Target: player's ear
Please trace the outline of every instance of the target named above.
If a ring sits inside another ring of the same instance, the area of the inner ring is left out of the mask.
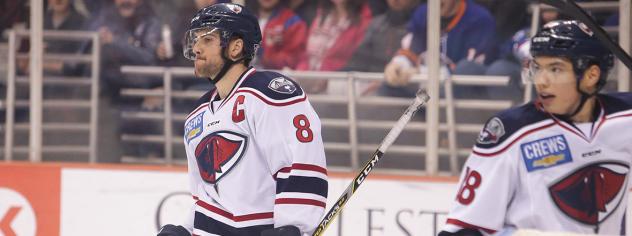
[[[239,38],[237,38],[232,40],[231,40],[229,44],[229,48],[228,55],[230,59],[234,60],[238,59],[242,56],[244,48],[244,43],[243,39]]]
[[[590,65],[585,71],[580,85],[583,87],[584,91],[588,91],[593,92],[596,87],[599,80],[602,71],[600,70],[599,66],[595,65]]]

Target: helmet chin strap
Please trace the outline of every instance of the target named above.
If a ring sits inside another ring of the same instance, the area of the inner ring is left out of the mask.
[[[577,78],[576,83],[576,89],[580,94],[580,102],[578,106],[571,114],[566,114],[561,116],[563,117],[569,120],[570,120],[570,118],[574,116],[581,111],[586,102],[589,98],[594,96],[598,93],[598,89],[594,92],[589,94],[585,92],[580,89],[580,84],[581,78]]]
[[[224,77],[224,76],[227,72],[233,65],[238,63],[244,60],[246,58],[242,57],[234,61],[230,59],[226,56],[227,48],[228,47],[223,47],[221,55],[224,64],[217,75],[213,78],[208,78],[209,82],[214,85]]]

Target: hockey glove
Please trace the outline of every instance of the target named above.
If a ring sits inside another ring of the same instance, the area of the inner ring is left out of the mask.
[[[169,224],[163,226],[157,235],[158,236],[191,236],[191,235],[187,229],[182,226]]]
[[[298,227],[291,225],[286,225],[288,226],[276,227],[278,228],[269,229],[262,231],[261,236],[301,236],[301,233]]]
[[[441,231],[438,235],[439,236],[483,236],[481,232],[475,229],[474,229],[464,228],[466,229],[461,229],[458,231],[454,233],[445,231]]]

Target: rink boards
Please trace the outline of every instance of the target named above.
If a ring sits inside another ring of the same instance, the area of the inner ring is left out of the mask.
[[[33,164],[0,164],[0,235],[18,235],[23,236],[44,235],[49,236],[62,235],[66,236],[93,235],[155,235],[159,225],[168,223],[177,224],[183,221],[193,200],[187,193],[187,177],[185,168],[154,167],[117,165]],[[330,227],[324,235],[435,235],[445,221],[445,216],[455,196],[456,178],[433,178],[375,174],[370,176],[349,202],[342,213]],[[353,178],[351,173],[330,173],[328,208],[332,204]]]

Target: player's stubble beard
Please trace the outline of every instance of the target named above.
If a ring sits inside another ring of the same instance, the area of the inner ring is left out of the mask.
[[[215,80],[216,75],[217,75],[224,64],[223,62],[215,63],[207,59],[199,59],[195,61],[195,73],[196,77],[206,78],[208,79]]]

